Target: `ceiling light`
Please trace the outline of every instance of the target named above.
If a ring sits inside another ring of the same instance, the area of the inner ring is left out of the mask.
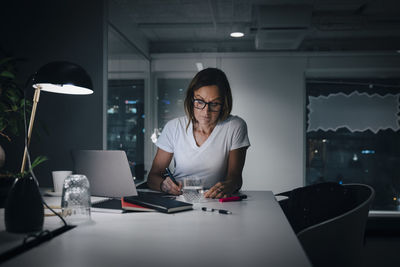
[[[243,26],[239,24],[235,24],[234,26],[233,24],[231,31],[230,36],[235,38],[239,38],[244,36],[244,34],[245,30]]]
[[[242,32],[234,32],[230,33],[230,36],[235,38],[239,38],[244,36],[244,33]]]

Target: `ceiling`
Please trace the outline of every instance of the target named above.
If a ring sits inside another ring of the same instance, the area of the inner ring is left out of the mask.
[[[148,42],[150,53],[201,52],[237,52],[260,51],[395,51],[400,50],[400,0],[222,0],[111,0],[128,14],[125,18],[127,22],[136,26]],[[232,38],[229,34],[234,27],[243,29],[245,34],[244,38]],[[115,53],[128,47],[116,47],[114,35],[110,45]]]

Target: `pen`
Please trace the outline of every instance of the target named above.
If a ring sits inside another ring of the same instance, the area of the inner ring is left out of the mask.
[[[170,168],[166,168],[166,172],[167,174],[174,183],[178,186],[179,186],[178,182],[177,182],[169,169]]]
[[[231,214],[233,213],[227,210],[219,209],[218,209],[203,207],[202,208],[203,211],[208,211],[212,212],[217,211],[221,214]]]
[[[220,197],[219,202],[224,202],[237,201],[241,201],[242,199],[246,199],[247,197],[247,195],[241,195],[239,196],[234,196],[225,198],[221,198]]]

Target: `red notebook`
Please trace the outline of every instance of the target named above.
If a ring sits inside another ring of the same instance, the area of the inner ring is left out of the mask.
[[[156,211],[153,209],[147,208],[142,206],[124,201],[124,198],[121,198],[121,201],[122,209],[126,210],[143,211]]]

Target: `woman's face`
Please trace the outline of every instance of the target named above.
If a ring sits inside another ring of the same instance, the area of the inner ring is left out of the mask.
[[[209,86],[205,86],[201,87],[194,92],[194,99],[193,103],[194,107],[194,114],[195,118],[200,125],[212,125],[216,124],[220,115],[222,106],[222,101],[217,85],[211,85]],[[210,103],[205,105],[204,102]]]

